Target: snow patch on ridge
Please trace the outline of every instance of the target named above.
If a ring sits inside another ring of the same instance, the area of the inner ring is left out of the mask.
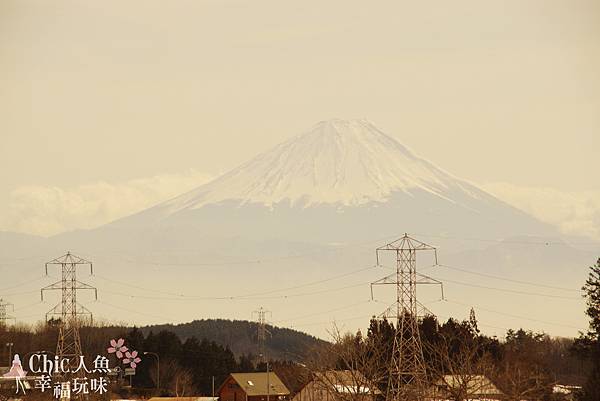
[[[164,216],[184,210],[194,209],[228,200],[234,200],[240,204],[257,203],[270,207],[281,202],[289,202],[292,206],[303,207],[319,204],[339,204],[345,206],[356,206],[374,202],[385,202],[392,193],[400,191],[412,197],[416,189],[423,190],[448,201],[455,203],[446,193],[450,188],[459,189],[477,198],[477,189],[445,172],[429,162],[414,155],[411,151],[366,120],[336,120],[321,121],[311,129],[280,144],[224,175],[198,188],[158,206]]]

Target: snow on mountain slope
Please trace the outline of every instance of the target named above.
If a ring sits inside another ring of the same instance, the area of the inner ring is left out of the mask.
[[[411,196],[415,190],[422,190],[449,201],[455,202],[448,194],[448,188],[458,188],[476,198],[480,195],[474,187],[448,174],[427,161],[417,157],[397,141],[382,132],[367,120],[331,120],[320,122],[309,131],[280,144],[215,180],[192,191],[160,205],[163,215],[168,215],[184,210],[190,210],[227,200],[237,200],[239,204],[256,203],[270,206],[282,202],[288,202],[293,206],[305,207],[317,204],[338,204],[346,206],[354,206],[372,202],[385,202],[392,193],[399,191]]]

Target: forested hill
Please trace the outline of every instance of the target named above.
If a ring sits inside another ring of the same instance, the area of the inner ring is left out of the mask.
[[[204,319],[176,325],[169,324],[148,326],[140,328],[146,336],[151,331],[155,333],[165,330],[173,332],[183,341],[191,337],[209,340],[230,348],[236,356],[251,354],[256,355],[258,351],[257,340],[257,323],[248,321],[217,319]],[[266,352],[269,358],[284,360],[299,360],[313,347],[324,344],[324,341],[305,333],[286,328],[281,328],[268,325],[267,330],[271,334],[267,334],[266,347]]]

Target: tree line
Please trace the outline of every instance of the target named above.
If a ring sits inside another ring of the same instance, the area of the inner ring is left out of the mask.
[[[504,340],[482,334],[474,312],[464,321],[450,319],[441,323],[434,315],[421,318],[418,323],[427,375],[427,387],[447,375],[463,376],[465,383],[458,383],[450,398],[457,400],[469,399],[469,376],[484,374],[497,384],[510,400],[536,400],[553,401],[552,386],[557,383],[581,384],[583,388],[577,396],[580,401],[600,401],[600,260],[590,268],[589,276],[583,288],[590,325],[589,330],[576,339],[553,338],[546,334],[521,329],[508,331]],[[173,326],[160,327],[158,331],[97,323],[81,327],[81,340],[85,355],[90,361],[96,355],[105,355],[110,339],[124,338],[129,351],[136,350],[142,359],[131,378],[123,377],[112,388],[113,394],[123,398],[133,395],[210,395],[225,379],[230,372],[266,371],[266,366],[251,353],[236,353],[228,346],[211,339],[194,337],[190,331],[184,339],[172,330]],[[292,392],[297,391],[318,372],[343,369],[359,372],[355,379],[366,387],[379,389],[380,397],[386,395],[395,330],[392,322],[373,318],[366,333],[359,332],[355,334],[333,332],[333,342],[315,341],[298,341],[294,343],[294,352],[282,353],[270,360],[270,368],[277,373]],[[55,350],[60,321],[52,320],[43,323],[0,327],[0,345],[11,343],[12,350],[21,354],[23,361],[30,353]],[[10,365],[6,347],[2,365]],[[342,400],[349,394],[338,394]],[[280,349],[286,349],[283,341]]]
[[[409,314],[404,316],[405,321],[418,324],[426,375],[402,373],[392,379],[402,381],[400,399],[435,398],[431,392],[440,385],[445,388],[441,399],[460,401],[478,398],[482,390],[482,374],[498,387],[509,401],[532,400],[554,401],[562,398],[552,390],[555,384],[581,385],[582,389],[574,395],[579,401],[600,401],[600,260],[592,267],[582,292],[587,302],[586,314],[590,317],[589,330],[575,339],[553,338],[545,334],[521,329],[508,331],[504,340],[481,334],[473,309],[469,318],[462,321],[451,319],[441,323],[435,316],[427,316],[415,322],[415,317]],[[315,354],[311,371],[346,371],[355,372],[352,377],[354,388],[377,389],[381,398],[390,393],[391,383],[390,378],[396,370],[391,365],[396,328],[387,320],[372,319],[366,333],[359,332],[355,334],[333,332],[335,341],[322,352]],[[364,401],[364,394],[358,391],[341,391],[334,395],[342,401]],[[335,389],[335,375],[312,375],[328,382],[322,383],[326,388]]]

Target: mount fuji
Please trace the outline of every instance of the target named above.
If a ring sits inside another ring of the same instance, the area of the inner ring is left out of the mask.
[[[280,144],[210,182],[195,189],[137,214],[114,222],[104,228],[113,231],[144,229],[145,234],[153,230],[173,234],[178,231],[202,237],[269,239],[333,243],[367,238],[406,231],[436,233],[456,233],[500,237],[513,234],[543,234],[554,233],[553,229],[469,183],[454,176],[415,154],[367,120],[337,120],[321,121],[311,129]]]
[[[417,157],[395,140],[385,134],[366,120],[332,120],[318,123],[313,129],[289,140],[244,164],[211,183],[162,205],[165,214],[172,214],[184,210],[197,209],[207,204],[235,200],[241,205],[249,203],[258,203],[270,206],[285,202],[292,206],[307,207],[322,204],[336,204],[342,206],[357,206],[375,202],[384,203],[395,192],[403,192],[411,197],[417,191],[424,191],[450,202],[454,201],[445,196],[452,187],[478,197],[473,188],[449,175],[425,160]]]

